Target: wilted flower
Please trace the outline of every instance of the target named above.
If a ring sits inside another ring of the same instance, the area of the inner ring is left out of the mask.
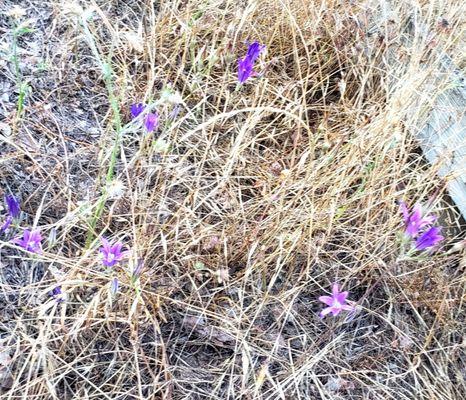
[[[346,299],[348,295],[348,291],[340,292],[339,289],[339,285],[336,283],[334,283],[332,289],[332,296],[320,296],[318,301],[320,301],[329,306],[329,307],[323,309],[319,314],[322,318],[327,315],[331,313],[333,316],[337,316],[342,310],[350,311],[355,310],[353,306],[346,304]]]
[[[111,294],[114,295],[118,292],[119,286],[119,282],[117,278],[115,276],[112,280],[110,290]]]
[[[258,42],[255,42],[251,44],[250,43],[246,56],[238,61],[238,79],[239,83],[243,83],[250,77],[256,73],[253,70],[255,60],[258,58],[261,52],[265,46],[261,46]]]
[[[55,227],[51,229],[48,238],[48,244],[51,248],[52,247],[56,244],[57,240],[57,230]]]
[[[34,231],[29,231],[31,230],[26,229],[23,234],[23,238],[18,238],[13,240],[13,244],[14,243],[28,251],[35,253],[41,253],[42,250],[41,245],[42,236],[38,230]]]
[[[173,109],[169,114],[169,119],[173,120],[176,119],[181,109],[181,108],[180,104],[176,104]]]
[[[422,208],[418,203],[414,206],[411,213],[409,211],[405,203],[401,201],[400,205],[406,227],[406,231],[405,232],[407,236],[414,237],[418,235],[422,229],[431,224],[435,222],[436,217],[432,215],[427,215],[423,216],[423,212]]]
[[[157,113],[149,113],[146,117],[144,123],[145,126],[148,132],[151,132],[158,128],[159,121],[159,117]]]
[[[132,273],[132,277],[134,281],[135,280],[138,279],[141,273],[144,266],[144,261],[143,259],[139,259],[135,268]]]
[[[132,104],[130,107],[131,114],[132,118],[136,118],[144,111],[145,107],[146,106],[142,103],[138,103],[136,104]]]
[[[109,267],[113,266],[124,258],[127,252],[121,252],[122,247],[122,243],[118,242],[113,245],[111,245],[107,239],[103,238],[101,239],[103,247],[100,248],[100,252],[102,253],[103,257],[102,261],[105,266]]]
[[[440,236],[441,227],[433,226],[419,236],[416,240],[415,244],[415,248],[419,251],[434,247],[445,238],[441,235]]]
[[[126,188],[124,184],[121,180],[117,179],[115,179],[110,182],[108,182],[106,186],[106,190],[108,198],[113,199],[118,199],[122,197],[124,195]]]

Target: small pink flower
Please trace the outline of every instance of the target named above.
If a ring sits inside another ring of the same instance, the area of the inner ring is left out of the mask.
[[[331,313],[333,316],[337,316],[342,310],[350,311],[354,310],[354,307],[346,303],[346,299],[348,295],[348,291],[340,292],[339,289],[339,285],[336,283],[334,283],[332,289],[332,296],[320,296],[318,300],[330,307],[328,307],[323,309],[319,315],[322,318],[327,315]]]

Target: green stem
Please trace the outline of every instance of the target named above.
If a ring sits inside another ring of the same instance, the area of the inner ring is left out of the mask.
[[[122,128],[119,104],[114,92],[113,81],[113,73],[110,62],[103,64],[101,56],[95,44],[93,35],[90,31],[85,18],[82,18],[82,26],[89,45],[103,72],[104,79],[113,116],[112,124],[114,127],[116,134],[105,179],[105,183],[108,184],[113,178],[119,151],[122,133]],[[90,221],[86,239],[86,248],[90,247],[95,235],[95,227],[103,212],[107,196],[106,188],[104,187],[101,195],[98,201],[96,209],[91,221]]]

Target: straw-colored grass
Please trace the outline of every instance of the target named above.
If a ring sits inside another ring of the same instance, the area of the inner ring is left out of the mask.
[[[459,214],[448,200],[445,182],[437,177],[437,167],[426,164],[415,137],[421,118],[419,94],[435,67],[439,52],[457,56],[464,36],[462,1],[394,1],[389,12],[377,1],[260,0],[256,1],[149,1],[35,2],[21,4],[28,14],[17,22],[36,16],[35,31],[19,38],[22,78],[31,86],[21,116],[12,108],[0,137],[0,178],[3,191],[16,193],[22,200],[22,229],[36,224],[45,238],[43,255],[31,256],[12,245],[9,236],[0,241],[0,398],[5,399],[435,399],[463,399],[466,392],[464,342],[464,248],[447,251],[464,238]],[[403,229],[398,200],[427,203],[433,213],[441,215],[446,237],[441,250],[421,261],[400,258],[399,234]],[[320,318],[318,297],[329,291],[332,283],[339,281],[357,307],[355,315]],[[256,66],[260,75],[237,87],[236,61],[246,53],[246,39],[267,45]],[[137,124],[130,124],[129,105],[146,101],[162,115],[156,141]],[[123,242],[131,255],[111,271],[103,267],[98,255],[100,236]],[[28,70],[27,42],[37,40],[44,71]],[[414,34],[414,42],[407,40],[408,18],[428,28],[431,37]],[[176,118],[169,120],[175,105],[159,97],[168,88],[183,98]],[[59,284],[67,300],[57,304],[47,293]],[[120,280],[117,295],[109,293],[113,276]],[[130,276],[140,261],[144,264],[139,280]],[[14,73],[4,72],[1,80],[15,85]],[[6,36],[14,18],[2,16]],[[15,1],[0,6],[5,12]]]

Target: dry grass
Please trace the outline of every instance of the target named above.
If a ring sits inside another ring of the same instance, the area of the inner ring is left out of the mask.
[[[439,51],[458,55],[464,35],[461,0],[420,2],[398,0],[390,14],[384,14],[378,1],[356,2],[289,0],[231,1],[98,1],[80,5],[94,10],[87,23],[77,5],[29,0],[21,3],[36,30],[18,38],[21,75],[30,87],[22,114],[17,115],[14,70],[6,56],[11,40],[11,18],[1,17],[5,71],[0,75],[3,88],[10,88],[10,103],[1,100],[4,118],[0,140],[0,176],[2,189],[20,195],[26,216],[20,226],[38,225],[45,236],[56,234],[41,256],[29,257],[5,239],[0,244],[0,369],[1,399],[443,399],[463,399],[466,392],[464,343],[465,251],[445,252],[465,236],[460,217],[446,197],[445,183],[436,176],[437,166],[426,165],[414,138],[421,116],[417,95],[434,68]],[[425,260],[399,260],[397,236],[402,224],[396,200],[428,202],[449,228],[444,250]],[[178,117],[170,123],[171,103],[157,104],[164,122],[158,134],[170,147],[162,153],[142,131],[129,123],[128,106],[137,101],[155,102],[169,85],[184,99]],[[353,318],[318,319],[318,299],[335,280],[341,283],[359,307]],[[113,275],[103,268],[97,255],[100,235],[124,241],[132,256],[114,270],[121,287],[115,297],[108,293]],[[236,60],[245,53],[247,40],[256,39],[268,47],[257,68],[264,74],[236,90]],[[406,21],[410,16],[426,25],[434,37],[417,36],[414,45],[406,40]],[[68,298],[57,305],[47,294],[58,282]],[[145,265],[139,281],[130,276],[140,259]],[[116,155],[114,178],[110,177],[112,154]],[[103,64],[111,65],[112,75],[103,73]],[[15,1],[6,1],[1,11],[9,10]],[[439,26],[440,17],[448,20],[448,27]],[[108,193],[119,184],[125,189]]]

